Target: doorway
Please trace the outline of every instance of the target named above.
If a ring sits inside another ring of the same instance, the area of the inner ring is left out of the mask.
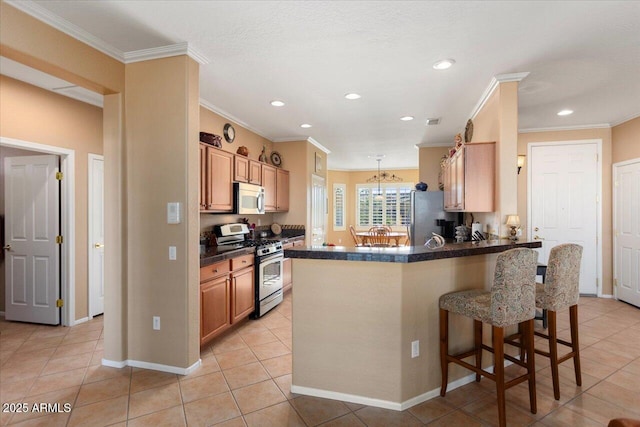
[[[104,160],[103,156],[94,154],[88,154],[88,183],[89,187],[88,196],[88,259],[89,269],[88,273],[89,287],[89,317],[91,318],[104,313],[104,204]]]
[[[567,141],[547,143],[531,143],[528,147],[529,170],[528,183],[528,234],[532,240],[540,240],[543,246],[539,250],[539,262],[546,264],[551,247],[565,243],[576,243],[583,247],[580,277],[580,294],[602,296],[601,283],[601,213],[601,141],[597,140],[587,141]]]
[[[64,240],[60,252],[60,298],[64,301],[61,313],[60,323],[65,326],[71,326],[75,324],[74,316],[75,310],[75,205],[75,154],[74,150],[4,137],[0,137],[0,147],[11,147],[38,153],[58,155],[60,159],[60,169],[62,173],[60,205],[60,227]]]
[[[614,189],[613,187],[614,207],[613,217],[614,221],[614,270],[615,298],[640,307],[640,158],[624,162],[613,164]]]

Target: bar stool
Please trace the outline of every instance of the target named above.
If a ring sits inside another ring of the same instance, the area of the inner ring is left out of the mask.
[[[441,396],[445,397],[448,381],[448,363],[455,363],[475,372],[477,382],[484,376],[496,382],[498,404],[499,426],[506,426],[505,397],[505,390],[522,382],[528,381],[531,413],[536,413],[535,371],[534,350],[535,283],[537,252],[527,248],[517,248],[500,253],[497,258],[493,284],[490,291],[477,290],[461,291],[442,295],[439,300],[440,330],[440,355],[442,378]],[[448,354],[448,320],[449,312],[474,318],[474,346],[472,350],[455,355]],[[526,350],[526,363],[504,353],[504,331],[506,326],[517,325],[522,326],[523,336],[523,345]],[[505,382],[504,359],[525,368],[527,373]],[[482,368],[482,350],[493,352],[495,364],[493,374]],[[482,342],[482,332],[483,322],[492,325],[493,347],[486,345]],[[475,365],[462,360],[475,355]]]
[[[578,310],[580,266],[583,247],[576,244],[562,244],[552,248],[550,252],[547,270],[544,284],[536,283],[536,307],[546,310],[548,318],[548,334],[535,330],[535,335],[547,339],[549,344],[549,352],[537,349],[534,352],[550,358],[554,395],[556,400],[560,399],[558,364],[573,358],[575,375],[577,385],[581,387],[581,374],[579,352],[578,327]],[[557,312],[567,308],[569,308],[571,342],[557,338]],[[570,352],[560,357],[558,355],[558,343],[571,348]]]

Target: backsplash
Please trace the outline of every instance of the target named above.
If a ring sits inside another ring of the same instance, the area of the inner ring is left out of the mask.
[[[279,237],[287,238],[299,236],[304,236],[305,232],[305,225],[281,225],[282,232]],[[201,245],[203,241],[209,242],[206,245],[215,245],[215,238],[213,230],[213,225],[206,230],[201,230],[200,235]],[[271,224],[267,225],[255,226],[255,233],[257,238],[260,238],[262,233],[266,233],[265,238],[270,238],[274,236],[271,230]]]

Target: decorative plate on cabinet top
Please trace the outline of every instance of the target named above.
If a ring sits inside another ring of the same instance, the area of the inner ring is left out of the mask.
[[[473,133],[473,123],[471,119],[470,118],[467,122],[465,129],[465,142],[469,143],[472,139]]]
[[[272,153],[271,151],[270,157],[272,164],[276,166],[281,166],[282,161],[281,157],[279,153],[275,151],[273,151]]]
[[[274,235],[280,235],[282,231],[282,229],[280,225],[276,223],[273,223],[271,226],[271,230]]]

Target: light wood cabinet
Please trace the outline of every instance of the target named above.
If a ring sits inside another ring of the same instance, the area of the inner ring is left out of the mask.
[[[200,143],[200,210],[207,212],[233,212],[233,186],[234,154]]]
[[[247,157],[236,155],[234,157],[234,181],[248,183],[256,185],[261,185],[262,181],[261,170],[262,172],[262,166],[260,162],[248,159]]]
[[[262,164],[262,185],[265,190],[265,211],[276,211],[276,195],[277,177],[276,168],[265,164]]]
[[[201,320],[200,330],[201,344],[205,343],[215,336],[227,329],[231,324],[230,308],[231,294],[228,264],[230,262],[224,262],[201,268],[200,300]]]
[[[200,268],[200,310],[201,324],[200,331],[201,345],[203,345],[227,329],[235,323],[249,316],[255,310],[255,291],[254,254],[247,254]]]
[[[276,210],[281,212],[289,210],[289,171],[281,169],[277,169],[276,174]]]
[[[292,272],[292,259],[284,257],[283,262],[283,292],[285,292],[292,288],[293,283]],[[304,246],[304,239],[300,240],[290,241],[282,245],[284,250],[299,246]]]
[[[495,185],[495,142],[486,143],[472,143],[464,145],[448,160],[444,172],[444,206],[446,211],[490,212],[494,211]]]
[[[265,189],[265,211],[270,212],[281,212],[289,210],[289,171],[273,167],[273,166],[262,164],[262,185]]]
[[[255,310],[255,289],[254,268],[252,267],[232,273],[231,278],[232,287],[231,310],[231,322],[232,324],[250,315]]]

